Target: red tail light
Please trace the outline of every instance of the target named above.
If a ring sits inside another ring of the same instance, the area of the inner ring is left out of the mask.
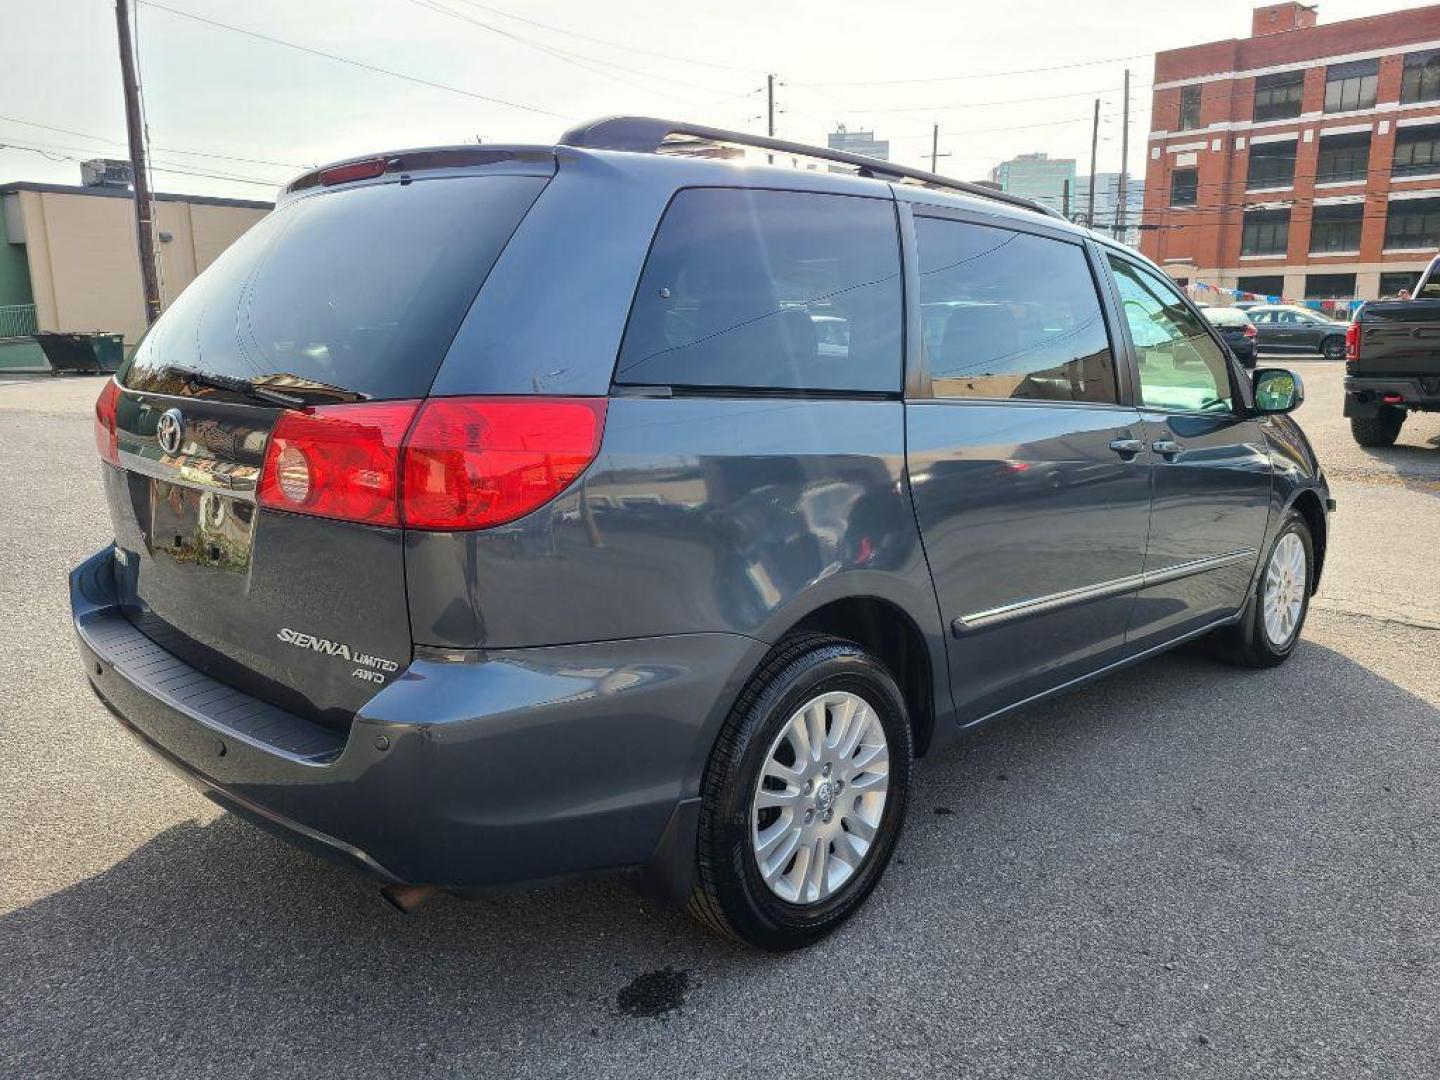
[[[94,432],[97,450],[102,460],[114,465],[119,465],[118,448],[117,412],[120,389],[117,382],[112,378],[107,381],[95,404],[95,415]]]
[[[1243,334],[1246,338],[1253,339],[1258,336],[1258,331],[1254,324],[1247,322],[1244,327]]]
[[[1362,331],[1361,323],[1357,319],[1349,324],[1346,331],[1345,359],[1348,364],[1359,359]]]
[[[378,525],[399,525],[398,487],[402,441],[420,403],[412,401],[335,405],[282,413],[271,435],[258,491],[260,505],[288,511]]]
[[[437,398],[426,401],[406,442],[403,487],[403,516],[407,527],[441,530],[478,529],[510,522],[546,504],[571,484],[591,463],[599,446],[606,410],[605,398]]]
[[[599,446],[607,404],[603,398],[516,398],[435,398],[422,403],[414,401],[336,405],[282,413],[271,436],[259,486],[259,501],[264,507],[372,524],[436,530],[482,529],[512,521],[546,504],[569,486],[592,461]]]
[[[333,167],[319,172],[319,179],[323,187],[381,176],[386,170],[388,161],[384,158],[375,158]]]

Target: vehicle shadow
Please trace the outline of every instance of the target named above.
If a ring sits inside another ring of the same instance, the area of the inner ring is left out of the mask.
[[[1306,641],[1284,669],[1240,674],[1192,651],[1171,654],[995,725],[918,768],[906,834],[890,872],[858,921],[811,951],[778,959],[738,950],[612,880],[462,899],[441,896],[407,918],[385,907],[371,884],[229,816],[170,827],[103,872],[0,918],[0,1073],[16,1076],[423,1072],[444,1061],[514,1075],[517,1060],[570,1061],[576,1073],[600,1044],[619,1054],[650,1016],[704,1029],[720,1014],[821,1030],[854,1020],[854,1003],[841,996],[817,1012],[784,1014],[799,985],[832,969],[868,941],[899,988],[876,984],[873,994],[911,1000],[944,979],[945,1039],[968,1052],[1000,1052],[1007,1038],[1067,1042],[1055,1030],[1073,1025],[1088,1054],[1097,1050],[1094,1020],[1126,1009],[1142,1021],[1191,1025],[1195,1009],[1214,1010],[1263,990],[1273,1014],[1302,1021],[1318,993],[1349,1028],[1433,1012],[1440,901],[1436,870],[1440,713],[1429,703],[1333,649]],[[1033,1005],[1034,987],[1064,978],[1065,1016]],[[1322,916],[1328,926],[1324,959],[1296,950]],[[1180,956],[1191,969],[1182,989],[1162,966]],[[964,1022],[979,1000],[1004,1024]],[[1361,976],[1377,963],[1388,973],[1382,986]],[[1403,1051],[1404,1034],[1390,1031],[1388,1046]]]

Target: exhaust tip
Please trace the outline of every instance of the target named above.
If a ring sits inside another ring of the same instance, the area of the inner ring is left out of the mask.
[[[380,893],[383,899],[402,914],[410,914],[437,891],[436,886],[425,885],[390,884],[381,888]]]

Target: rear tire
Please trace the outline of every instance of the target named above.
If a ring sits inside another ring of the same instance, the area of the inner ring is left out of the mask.
[[[1405,411],[1391,406],[1381,406],[1377,415],[1372,418],[1352,417],[1350,421],[1353,438],[1358,445],[1365,447],[1388,447],[1394,445],[1402,428],[1405,418]]]
[[[1314,577],[1314,547],[1308,524],[1298,511],[1292,509],[1287,512],[1280,529],[1266,554],[1257,583],[1239,623],[1218,635],[1215,642],[1223,658],[1241,666],[1263,668],[1276,666],[1288,659],[1299,641],[1307,614]]]
[[[720,733],[706,769],[698,834],[696,882],[687,909],[706,926],[745,944],[773,952],[808,946],[837,929],[860,908],[889,864],[905,815],[913,751],[911,728],[904,699],[887,668],[857,644],[828,636],[802,635],[781,641],[742,693]],[[808,756],[799,745],[815,749]]]
[[[1345,356],[1345,340],[1343,336],[1332,336],[1324,339],[1321,344],[1320,351],[1325,359],[1334,361],[1343,360]]]

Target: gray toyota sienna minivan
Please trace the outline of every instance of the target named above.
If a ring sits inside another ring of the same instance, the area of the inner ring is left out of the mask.
[[[458,147],[399,152],[311,171],[177,299],[98,398],[94,427],[115,538],[71,575],[74,620],[92,686],[130,732],[226,807],[372,873],[402,907],[433,887],[458,890],[626,867],[718,929],[767,950],[813,943],[855,913],[886,869],[904,821],[913,761],[1003,713],[1203,634],[1246,666],[1279,664],[1294,648],[1325,556],[1329,494],[1312,450],[1288,413],[1302,400],[1300,379],[1280,369],[1240,370],[1215,332],[1159,269],[1135,253],[1017,197],[852,155],[689,125],[630,118],[577,127],[554,146]]]

